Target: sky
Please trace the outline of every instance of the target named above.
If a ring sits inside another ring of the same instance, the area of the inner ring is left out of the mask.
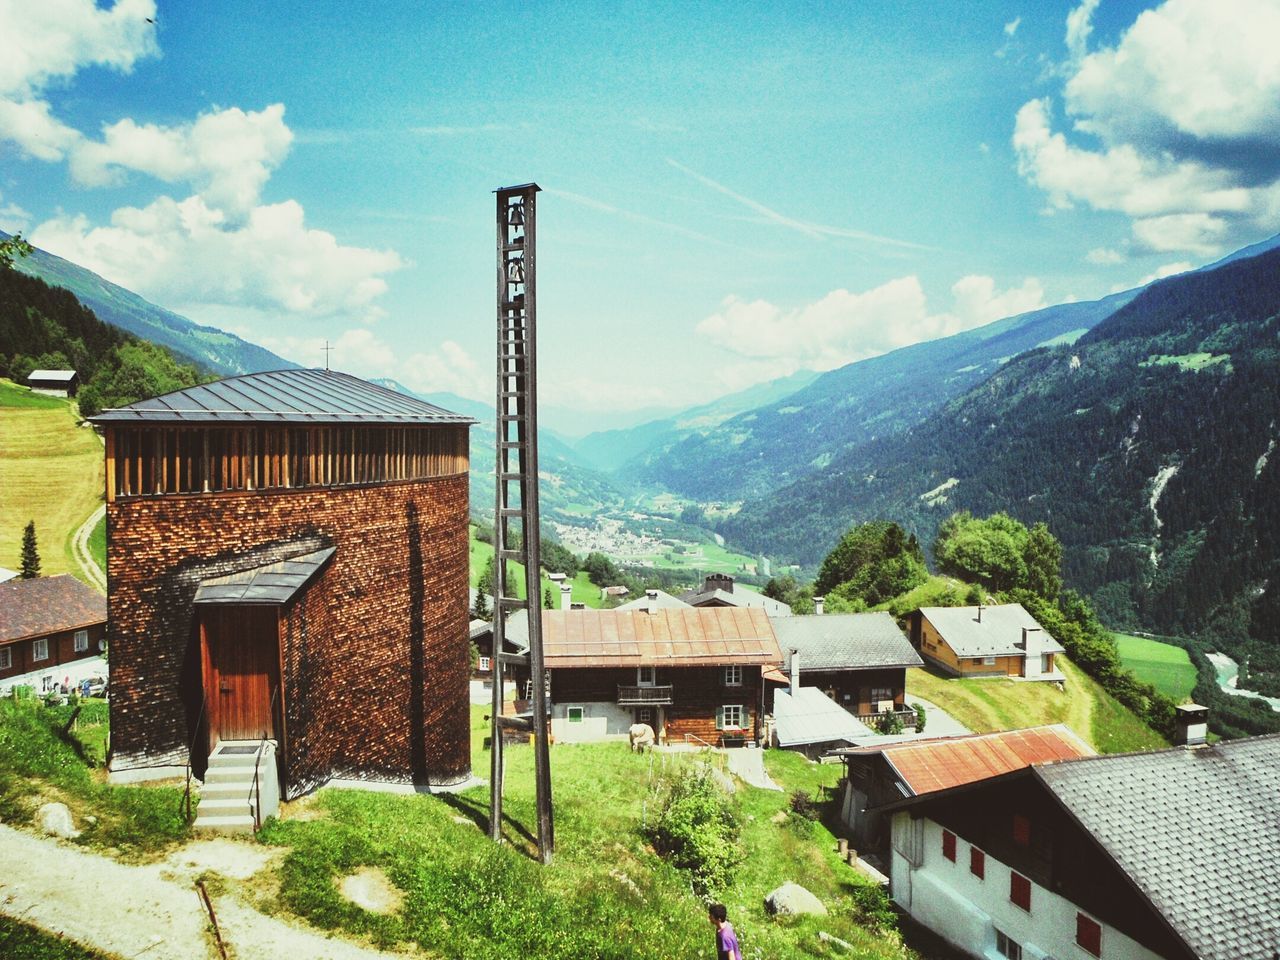
[[[547,421],[571,432],[632,422],[657,409],[684,407],[800,370],[823,370],[1060,301],[1095,298],[1204,263],[1280,229],[1280,0],[782,3],[352,3],[0,0],[0,226],[191,319],[230,330],[303,365],[324,365],[323,343],[333,343],[332,366],[360,375],[392,377],[415,389],[492,400],[495,340],[494,188],[538,182],[539,397]]]

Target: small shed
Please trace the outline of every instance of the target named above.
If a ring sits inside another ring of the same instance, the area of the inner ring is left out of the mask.
[[[26,379],[26,383],[34,392],[48,395],[66,397],[74,397],[77,391],[79,383],[78,373],[74,370],[42,370],[33,370]]]

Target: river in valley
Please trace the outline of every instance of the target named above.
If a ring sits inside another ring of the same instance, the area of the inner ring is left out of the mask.
[[[1267,697],[1254,691],[1237,688],[1239,666],[1236,661],[1222,653],[1208,653],[1207,657],[1215,669],[1218,686],[1227,694],[1263,700],[1269,704],[1273,710],[1280,711],[1280,698]]]

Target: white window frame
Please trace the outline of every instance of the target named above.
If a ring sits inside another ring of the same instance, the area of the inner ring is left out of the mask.
[[[739,664],[730,664],[723,667],[723,684],[726,686],[743,686],[743,681],[742,666]]]
[[[585,722],[585,707],[581,705],[566,706],[566,723],[579,724]],[[577,715],[575,720],[575,711]]]
[[[746,729],[745,722],[748,718],[746,707],[741,704],[729,704],[720,706],[718,718],[719,722],[718,729],[725,731]],[[730,724],[729,719],[729,711],[736,711],[736,722]]]
[[[982,665],[987,666],[992,666],[996,665],[997,661],[997,656],[985,656],[981,658]]]
[[[640,687],[651,687],[656,686],[656,667],[651,665],[649,666],[638,666],[636,670],[636,685]]]
[[[41,693],[47,693],[56,689],[56,684],[52,675],[46,675],[41,678]]]
[[[33,641],[33,662],[35,662],[49,659],[49,642],[47,638],[41,638]]]
[[[997,928],[995,932],[996,940],[996,952],[1009,960],[1022,960],[1022,945],[1007,934]]]
[[[491,667],[491,657],[482,655],[478,657],[477,668],[479,671],[486,672],[490,671]]]
[[[635,713],[637,723],[653,724],[653,708],[649,707],[638,707]]]
[[[7,670],[12,668],[13,663],[12,652],[12,648],[8,646],[0,647],[0,670]]]
[[[73,648],[76,653],[87,652],[89,647],[87,630],[76,630],[74,636]]]

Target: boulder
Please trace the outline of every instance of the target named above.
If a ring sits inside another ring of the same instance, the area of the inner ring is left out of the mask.
[[[796,883],[788,881],[765,896],[764,905],[767,912],[772,915],[796,915],[803,914],[826,915],[828,911],[824,904],[812,893]]]
[[[65,804],[57,802],[43,804],[38,810],[36,816],[37,824],[44,833],[68,839],[74,839],[80,836],[80,831],[76,829],[69,809]]]

